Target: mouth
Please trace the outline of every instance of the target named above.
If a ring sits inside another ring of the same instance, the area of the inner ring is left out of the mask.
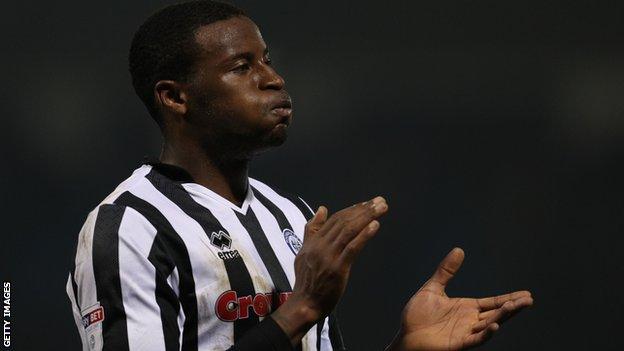
[[[292,105],[291,100],[288,98],[280,101],[272,107],[271,112],[273,114],[279,118],[278,124],[282,124],[289,125],[292,117]]]

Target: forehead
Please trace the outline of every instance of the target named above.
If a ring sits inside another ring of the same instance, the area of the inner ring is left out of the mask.
[[[266,46],[259,30],[255,23],[248,18],[238,16],[228,19],[215,22],[211,24],[200,27],[195,34],[195,39],[202,52],[202,56],[209,56],[217,61],[238,53],[258,50],[263,51]]]

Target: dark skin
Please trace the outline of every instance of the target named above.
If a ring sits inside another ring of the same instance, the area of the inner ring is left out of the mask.
[[[233,203],[241,205],[247,191],[249,162],[253,155],[270,147],[281,145],[287,138],[287,127],[292,117],[292,110],[288,109],[290,98],[284,87],[284,81],[271,66],[267,48],[253,22],[245,18],[239,17],[201,27],[196,36],[196,40],[202,51],[193,68],[194,73],[191,81],[185,84],[173,81],[159,81],[155,87],[156,98],[163,115],[165,141],[161,157],[162,162],[178,165],[187,170],[199,184],[211,189]],[[287,107],[280,109],[273,109],[279,106]]]
[[[165,141],[160,159],[164,163],[172,164],[186,169],[197,183],[210,189],[235,204],[241,205],[247,193],[249,162],[255,154],[282,144],[286,140],[288,127],[292,118],[290,98],[285,89],[284,80],[271,65],[267,47],[256,25],[247,17],[234,17],[199,28],[194,37],[201,53],[195,62],[190,79],[184,82],[165,80],[157,82],[154,88],[156,106],[163,118],[162,129]],[[377,197],[341,210],[330,216],[326,207],[321,206],[306,226],[303,246],[295,260],[296,281],[291,297],[270,315],[290,338],[293,345],[297,345],[312,326],[331,312],[344,292],[354,261],[364,246],[380,229],[379,219],[389,210],[385,198]],[[484,299],[450,298],[443,292],[447,284],[460,267],[465,253],[460,249],[453,249],[442,262],[430,280],[413,296],[404,309],[400,329],[386,350],[458,350],[482,344],[497,330],[502,322],[533,302],[529,291],[522,291]]]

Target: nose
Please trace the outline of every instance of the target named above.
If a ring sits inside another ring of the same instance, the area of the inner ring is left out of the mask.
[[[278,90],[282,90],[285,85],[285,81],[271,66],[267,65],[263,65],[264,69],[262,75],[259,86],[261,90],[269,89]]]

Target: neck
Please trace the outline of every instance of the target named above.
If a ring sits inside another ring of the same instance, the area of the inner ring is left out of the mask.
[[[213,191],[238,206],[241,206],[247,194],[248,184],[248,179],[249,159],[229,159],[225,160],[216,156],[220,153],[216,151],[213,155],[199,147],[186,147],[165,141],[160,156],[160,161],[164,163],[174,165],[185,169],[191,176],[195,182]]]

